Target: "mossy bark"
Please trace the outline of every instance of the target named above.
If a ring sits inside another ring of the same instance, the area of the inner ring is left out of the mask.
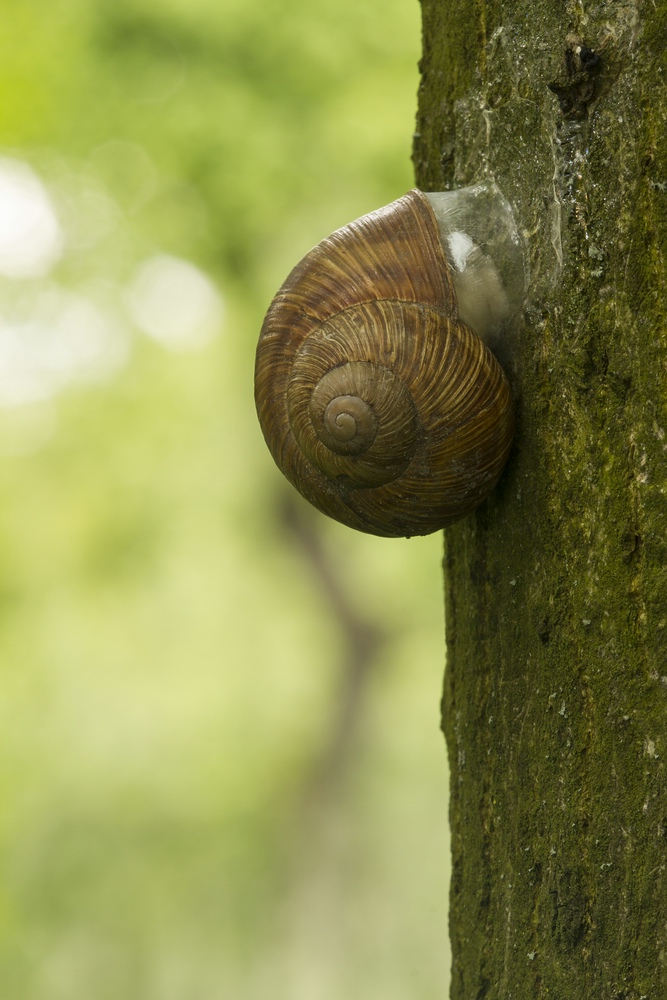
[[[667,997],[667,318],[667,0],[591,4],[558,0],[423,0],[424,51],[415,160],[417,184],[425,190],[448,189],[492,176],[513,205],[527,245],[531,282],[522,321],[505,359],[516,402],[517,428],[514,451],[498,488],[476,513],[445,532],[447,664],[442,718],[450,755],[453,870],[451,890],[452,998],[655,1000]]]

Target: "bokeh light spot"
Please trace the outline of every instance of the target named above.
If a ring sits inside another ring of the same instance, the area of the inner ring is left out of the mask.
[[[128,292],[128,304],[133,321],[146,334],[170,350],[179,351],[197,350],[206,346],[219,331],[223,310],[221,296],[210,279],[191,263],[168,255],[159,255],[142,263],[136,271]]]
[[[37,298],[29,311],[17,310],[15,315],[0,319],[0,405],[13,406],[50,398],[72,382],[97,381],[115,373],[126,360],[129,350],[127,337],[115,320],[87,298],[58,288],[49,288]]]
[[[47,273],[61,255],[63,243],[61,228],[50,198],[44,186],[32,169],[26,163],[3,156],[0,160],[0,273],[11,278],[38,277]]]

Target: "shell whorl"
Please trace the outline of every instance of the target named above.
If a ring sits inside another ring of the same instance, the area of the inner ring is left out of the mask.
[[[306,498],[324,512],[356,529],[387,536],[428,534],[461,517],[478,505],[496,482],[509,451],[513,429],[509,388],[500,366],[479,339],[457,319],[456,298],[432,209],[422,193],[414,190],[397,201],[337,231],[312,250],[290,274],[271,305],[260,335],[256,366],[256,403],[265,438],[279,467]]]

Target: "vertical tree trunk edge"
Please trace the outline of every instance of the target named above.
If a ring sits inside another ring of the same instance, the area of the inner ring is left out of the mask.
[[[527,998],[657,1000],[667,997],[667,241],[667,0],[593,5],[499,0],[423,0],[423,58],[414,159],[418,187],[442,191],[492,177],[512,204],[525,239],[531,277],[524,315],[506,365],[515,398],[517,429],[513,453],[499,486],[477,512],[445,532],[447,661],[442,715],[451,771],[452,868],[450,921],[453,999]]]

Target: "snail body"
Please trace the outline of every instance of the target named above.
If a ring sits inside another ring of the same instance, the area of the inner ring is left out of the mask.
[[[509,453],[514,428],[509,384],[495,356],[462,319],[459,299],[485,335],[501,326],[511,308],[500,274],[490,256],[467,234],[450,226],[448,234],[437,214],[452,215],[453,201],[443,211],[443,197],[414,190],[387,206],[351,223],[319,243],[292,271],[274,299],[264,320],[257,351],[255,393],[260,425],[276,463],[301,494],[323,512],[355,529],[386,536],[408,536],[432,533],[477,508],[496,483]],[[484,258],[472,265],[475,252]]]

